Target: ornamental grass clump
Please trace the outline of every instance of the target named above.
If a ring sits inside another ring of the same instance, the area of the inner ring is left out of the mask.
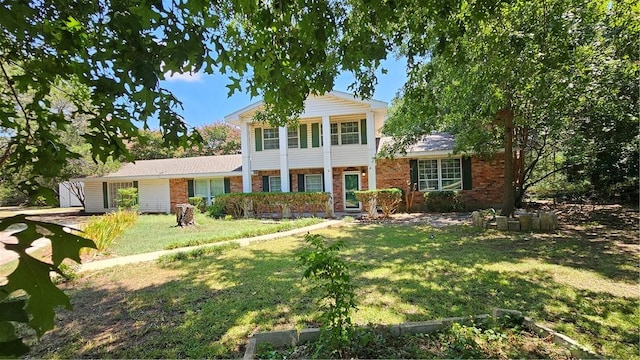
[[[137,211],[123,210],[96,217],[92,217],[84,226],[81,235],[86,238],[93,240],[96,244],[98,253],[103,253],[108,251],[114,240],[124,232],[128,228],[134,225],[138,217]]]

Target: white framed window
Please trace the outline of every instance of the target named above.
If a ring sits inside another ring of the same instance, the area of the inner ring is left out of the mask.
[[[330,126],[331,141],[331,145],[338,145],[339,143],[339,137],[338,130],[339,128],[337,123],[331,123]]]
[[[133,188],[134,186],[133,182],[118,182],[114,183],[110,183],[108,184],[109,188],[108,197],[109,195],[109,204],[110,208],[116,208],[118,207],[118,203],[119,197],[118,190],[123,189],[129,188]]]
[[[298,128],[297,126],[295,127],[291,127],[287,128],[287,133],[288,139],[287,137],[288,144],[288,148],[298,148],[299,146],[299,139]]]
[[[269,192],[281,192],[281,180],[280,176],[269,176]]]
[[[360,144],[359,124],[357,120],[352,122],[344,122],[340,123],[340,133],[341,145],[356,144]]]
[[[304,179],[305,183],[305,192],[321,192],[323,191],[322,180],[322,175],[318,174],[307,174],[309,175],[305,175]]]
[[[275,149],[279,149],[279,130],[276,128],[270,128],[266,129],[263,129],[263,148],[266,150]]]
[[[211,205],[217,195],[225,193],[224,180],[223,178],[216,178],[212,179],[196,179],[194,182],[194,197],[201,197],[205,199],[207,205]]]
[[[461,159],[457,158],[450,158],[446,159],[430,159],[418,160],[418,189],[421,191],[435,191],[462,190],[462,176]]]

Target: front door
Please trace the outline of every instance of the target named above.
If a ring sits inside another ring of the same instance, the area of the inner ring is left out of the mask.
[[[360,202],[356,198],[354,192],[360,190],[360,173],[344,173],[344,185],[343,189],[344,195],[344,204],[345,210],[360,210]]]

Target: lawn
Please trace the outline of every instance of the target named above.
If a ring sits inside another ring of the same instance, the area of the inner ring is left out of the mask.
[[[637,232],[597,226],[583,229],[570,229],[554,234],[508,234],[459,226],[437,229],[424,224],[377,225],[373,224],[322,230],[321,234],[331,239],[344,238],[349,245],[343,255],[350,264],[358,295],[358,309],[352,316],[357,324],[385,324],[488,313],[495,307],[518,309],[539,322],[566,334],[605,357],[630,359],[639,357],[640,310],[639,306]],[[247,337],[255,332],[317,325],[316,295],[303,277],[295,253],[305,245],[300,236],[255,244],[240,248],[228,248],[187,260],[120,267],[93,273],[66,286],[75,307],[73,311],[60,310],[55,330],[44,336],[29,356],[49,358],[128,358],[241,357]]]
[[[293,220],[273,221],[265,221],[253,219],[225,220],[211,218],[203,214],[196,214],[196,226],[176,227],[175,215],[140,215],[135,225],[127,230],[119,237],[115,241],[111,248],[113,255],[123,256],[180,247],[197,245],[285,231],[319,223],[323,220],[316,218],[305,218]]]

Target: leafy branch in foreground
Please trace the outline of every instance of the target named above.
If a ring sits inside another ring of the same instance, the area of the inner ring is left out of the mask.
[[[80,249],[86,247],[95,249],[95,245],[92,241],[70,233],[61,225],[35,221],[26,219],[26,215],[19,215],[0,220],[0,233],[9,234],[17,239],[17,243],[9,243],[3,240],[3,244],[6,250],[16,252],[19,256],[17,267],[6,277],[6,281],[0,288],[0,357],[24,355],[29,349],[17,334],[13,323],[25,323],[35,330],[38,337],[54,327],[55,307],[64,306],[69,309],[71,305],[67,296],[53,284],[50,273],[54,272],[64,276],[60,267],[64,259],[70,259],[80,263]],[[27,252],[33,241],[45,237],[51,241],[51,264],[32,257]]]
[[[305,241],[312,247],[302,251],[299,255],[302,265],[306,267],[303,276],[316,282],[316,288],[320,290],[322,294],[320,301],[323,312],[321,318],[322,322],[321,335],[316,354],[325,357],[344,357],[345,351],[349,345],[354,332],[354,328],[351,321],[350,312],[356,308],[354,287],[351,283],[348,266],[343,260],[339,258],[338,253],[346,244],[341,239],[328,246],[322,236],[317,234],[306,234]]]

